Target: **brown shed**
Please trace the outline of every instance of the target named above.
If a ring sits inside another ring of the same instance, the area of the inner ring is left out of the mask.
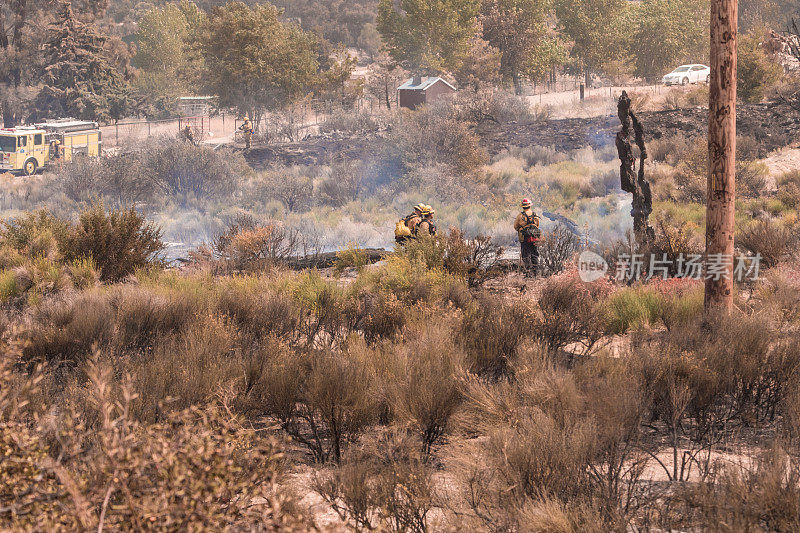
[[[439,77],[428,77],[414,76],[397,88],[398,92],[399,106],[402,108],[414,109],[421,105],[432,103],[441,98],[452,94],[456,92],[456,88],[445,80]]]

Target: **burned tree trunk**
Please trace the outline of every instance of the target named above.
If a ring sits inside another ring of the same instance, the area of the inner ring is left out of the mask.
[[[624,90],[618,101],[618,113],[622,126],[616,137],[616,145],[621,165],[620,170],[621,188],[633,195],[631,215],[633,219],[634,233],[638,247],[643,248],[654,240],[654,230],[649,224],[649,216],[652,212],[652,198],[650,186],[646,180],[644,172],[647,155],[644,139],[643,127],[631,109],[631,100]],[[640,152],[638,172],[631,142],[631,129],[633,133],[634,141]]]

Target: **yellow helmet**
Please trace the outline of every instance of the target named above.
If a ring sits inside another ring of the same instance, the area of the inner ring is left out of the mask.
[[[420,203],[418,204],[416,204],[413,209],[416,212],[422,213],[424,206],[424,204]]]
[[[427,216],[428,215],[432,214],[432,207],[429,205],[423,205],[422,208],[422,214]]]

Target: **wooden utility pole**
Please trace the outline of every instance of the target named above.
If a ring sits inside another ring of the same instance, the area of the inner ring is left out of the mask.
[[[738,18],[738,0],[711,0],[710,39],[711,68],[709,97],[709,127],[708,134],[709,156],[709,168],[707,184],[707,205],[705,306],[707,311],[716,310],[730,313],[733,303],[733,273],[735,194],[737,59],[736,50]],[[712,275],[711,268],[713,263],[717,272],[723,271],[722,275]]]

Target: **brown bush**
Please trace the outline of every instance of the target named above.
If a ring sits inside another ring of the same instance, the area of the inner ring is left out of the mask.
[[[263,358],[260,375],[253,376],[249,394],[251,404],[279,420],[284,430],[309,451],[313,460],[320,462],[333,461],[338,463],[341,459],[343,449],[368,425],[376,418],[378,406],[372,380],[366,365],[347,354],[323,352],[304,355],[274,345],[259,354]]]
[[[46,300],[34,311],[29,328],[23,334],[27,341],[23,352],[24,358],[28,361],[45,361],[54,365],[65,364],[72,366],[82,363],[91,355],[95,346],[104,347],[111,341],[115,325],[109,318],[113,316],[113,309],[105,295],[98,291],[90,291],[75,296],[69,295]]]
[[[539,246],[539,271],[544,275],[550,275],[562,272],[565,268],[568,262],[572,259],[579,249],[580,245],[579,238],[568,228],[562,224],[558,224],[550,230],[544,233],[542,242]]]
[[[94,363],[87,366],[89,385],[82,390],[92,414],[74,410],[67,404],[52,412],[44,425],[31,424],[24,413],[13,407],[18,394],[26,397],[41,385],[41,374],[19,379],[10,374],[10,368],[3,362],[0,412],[6,417],[0,425],[0,451],[5,459],[0,465],[0,474],[7,488],[0,495],[0,528],[11,530],[124,530],[161,531],[175,528],[179,524],[188,529],[248,529],[263,527],[291,531],[307,530],[289,496],[277,487],[283,476],[280,450],[275,440],[245,428],[241,421],[217,404],[206,409],[195,408],[170,415],[164,423],[144,425],[129,416],[135,394],[129,385],[112,383],[110,368]],[[89,429],[82,421],[90,417],[99,422]],[[12,380],[17,382],[10,396],[6,386]],[[35,405],[34,410],[44,410],[48,406]]]
[[[236,271],[253,272],[267,270],[281,263],[285,263],[298,255],[303,243],[303,239],[299,232],[289,228],[277,221],[258,221],[253,216],[236,216],[222,232],[214,236],[211,243],[211,251],[215,260],[219,262],[217,270],[221,273]]]
[[[707,483],[686,487],[678,496],[685,510],[680,521],[673,525],[682,529],[697,528],[712,531],[775,531],[782,532],[797,531],[800,526],[800,508],[797,503],[800,498],[800,466],[795,458],[789,456],[779,447],[775,446],[754,459],[752,466],[740,465],[722,465],[717,475]]]
[[[132,349],[140,351],[152,349],[163,336],[183,331],[201,312],[198,302],[189,294],[173,292],[162,294],[158,294],[148,289],[136,286],[121,286],[110,292],[110,303],[114,311],[113,319],[117,326],[115,332],[115,344],[122,350]]]
[[[358,297],[355,309],[350,310],[353,320],[354,328],[362,332],[366,341],[371,344],[383,339],[391,339],[402,330],[407,321],[407,309],[399,302],[394,294],[363,292]]]
[[[288,295],[270,291],[233,289],[222,292],[216,305],[219,312],[232,319],[240,335],[255,342],[260,342],[267,338],[277,338],[293,344],[298,341],[299,328],[302,318],[301,311],[293,299]]]
[[[783,260],[789,258],[795,251],[798,240],[797,231],[770,220],[763,220],[754,223],[740,231],[736,238],[736,243],[745,250],[753,254],[760,254],[762,263],[765,268],[770,268],[775,266]]]
[[[499,377],[507,372],[509,362],[513,361],[520,346],[534,335],[534,315],[524,302],[506,303],[501,299],[487,296],[477,298],[474,307],[465,313],[457,333],[458,344],[466,353],[465,367],[478,374],[493,377]]]
[[[540,316],[531,327],[534,337],[554,354],[574,342],[583,345],[583,353],[590,353],[605,334],[605,323],[604,318],[596,303],[607,289],[605,284],[599,282],[594,284],[582,282],[571,274],[549,279],[543,287],[539,300]]]
[[[139,420],[162,421],[165,411],[186,409],[192,406],[206,406],[224,391],[240,387],[244,377],[244,365],[236,350],[234,333],[218,319],[206,317],[193,323],[183,332],[163,337],[150,353],[136,357],[131,364],[134,389],[140,398],[132,404],[132,412]]]
[[[423,318],[423,323],[407,327],[404,333],[405,342],[395,345],[392,350],[389,374],[381,378],[389,405],[399,424],[411,428],[421,439],[423,456],[427,458],[430,454],[433,446],[442,438],[448,428],[450,419],[460,404],[461,396],[457,380],[463,357],[452,341],[452,333],[446,324],[433,324],[431,318]]]
[[[472,239],[466,239],[462,231],[452,228],[444,244],[445,250],[443,261],[443,267],[452,275],[465,279],[470,288],[477,287],[492,279],[499,277],[503,272],[499,263],[505,249],[491,241],[491,237],[480,235]]]
[[[348,451],[339,467],[316,477],[313,487],[344,521],[357,529],[420,532],[430,531],[428,516],[431,510],[436,507],[436,496],[431,469],[424,463],[417,444],[401,434],[390,432],[372,442]]]
[[[392,136],[391,143],[399,152],[400,159],[407,168],[418,166],[428,166],[440,163],[448,165],[455,174],[467,175],[473,172],[487,161],[487,155],[479,145],[478,138],[465,123],[436,110],[423,109],[404,114],[401,124],[397,125]]]
[[[597,419],[586,411],[587,402],[595,401],[595,396],[584,397],[571,376],[563,371],[550,368],[540,359],[531,366],[521,366],[515,374],[515,382],[509,383],[483,384],[474,379],[465,383],[469,420],[482,420],[475,426],[489,437],[476,442],[477,449],[466,452],[461,480],[466,493],[467,504],[485,528],[497,523],[511,529],[523,527],[534,508],[565,507],[577,510],[573,519],[579,520],[581,508],[601,521],[597,526],[602,530],[623,529],[628,518],[624,487],[637,481],[620,463],[628,464],[630,453],[611,443],[621,442],[631,429],[628,423],[613,424],[598,444],[598,424],[623,412],[611,402],[593,407],[598,414],[610,408],[608,415]],[[546,523],[558,517],[562,525],[567,517],[559,513],[533,521]],[[470,460],[475,452],[486,459],[478,463]],[[620,381],[610,381],[607,390],[620,386]],[[563,531],[570,531],[571,520],[567,519]],[[635,427],[637,419],[622,417]]]

